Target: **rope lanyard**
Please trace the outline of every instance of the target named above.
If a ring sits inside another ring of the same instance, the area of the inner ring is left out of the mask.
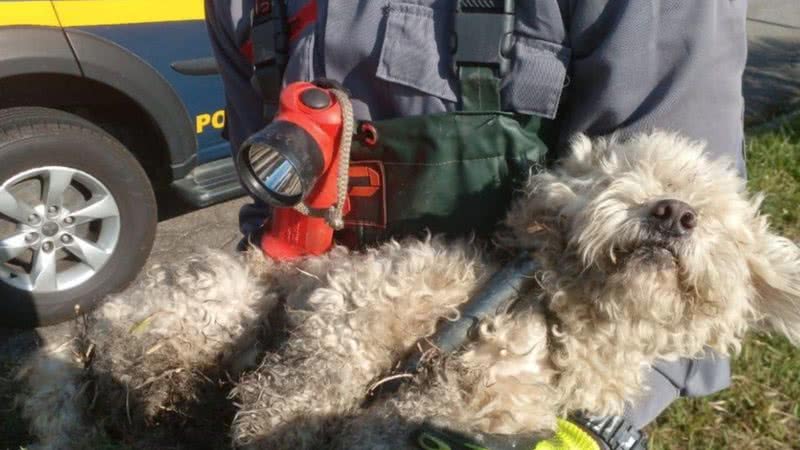
[[[331,91],[341,106],[343,124],[338,152],[339,156],[339,162],[337,178],[337,199],[335,204],[327,209],[312,208],[302,202],[295,206],[295,210],[305,215],[324,218],[327,224],[336,230],[344,229],[343,210],[346,202],[349,178],[350,156],[355,125],[354,121],[352,104],[347,93],[337,89],[332,89]]]

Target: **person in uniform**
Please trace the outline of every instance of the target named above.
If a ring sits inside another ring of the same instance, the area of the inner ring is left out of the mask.
[[[616,133],[625,136],[655,128],[677,131],[688,137],[705,141],[712,156],[730,158],[745,177],[742,80],[746,57],[746,0],[681,1],[677,0],[528,0],[515,2],[511,34],[505,49],[508,64],[497,80],[500,110],[536,117],[551,123],[550,152],[556,154],[576,132],[594,136]],[[341,83],[351,94],[355,119],[378,121],[403,117],[425,116],[457,111],[464,106],[458,71],[453,70],[454,11],[487,4],[470,0],[290,0],[282,2],[288,21],[288,55],[283,74],[283,84],[325,78]],[[266,124],[262,96],[253,84],[251,15],[254,8],[270,9],[277,0],[206,0],[208,31],[226,90],[226,134],[235,153],[243,141]],[[659,363],[648,375],[649,394],[625,413],[624,421],[637,430],[646,426],[679,396],[705,396],[725,388],[731,383],[729,361],[709,355],[706,359]],[[256,236],[270,213],[266,205],[257,201],[240,210],[240,229],[246,237]],[[476,28],[475,35],[482,39],[482,30]]]

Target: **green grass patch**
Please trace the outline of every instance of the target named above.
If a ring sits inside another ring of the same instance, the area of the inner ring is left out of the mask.
[[[652,450],[717,449],[800,449],[800,350],[793,348],[784,337],[759,335],[753,335],[748,338],[742,352],[733,361],[733,383],[730,389],[707,398],[679,400],[666,411],[649,430]],[[774,230],[796,241],[800,239],[800,130],[800,116],[776,128],[752,133],[748,136],[747,155],[750,190],[765,192],[766,197],[762,210],[769,215]]]

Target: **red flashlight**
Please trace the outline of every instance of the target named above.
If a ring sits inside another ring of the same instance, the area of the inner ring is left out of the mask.
[[[243,185],[253,195],[274,207],[260,244],[265,254],[279,261],[309,255],[320,255],[332,247],[334,230],[325,218],[305,215],[294,209],[295,205],[304,204],[311,210],[328,210],[337,203],[339,169],[341,154],[337,151],[342,134],[342,106],[331,90],[306,82],[296,82],[287,86],[281,93],[278,113],[273,122],[252,136],[242,145],[235,162]]]

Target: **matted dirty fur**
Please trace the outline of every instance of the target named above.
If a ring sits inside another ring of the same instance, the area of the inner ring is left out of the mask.
[[[108,440],[121,439],[138,448],[165,448],[176,446],[182,441],[226,444],[226,423],[233,414],[224,383],[245,368],[255,366],[260,336],[268,334],[266,320],[268,311],[276,304],[277,294],[269,289],[270,278],[253,272],[246,261],[217,252],[209,251],[186,259],[171,267],[155,267],[138,287],[127,294],[112,297],[88,317],[77,320],[70,334],[54,338],[22,367],[18,376],[25,381],[26,389],[20,397],[23,415],[30,420],[32,433],[40,440],[34,448],[61,449],[96,448]]]
[[[748,328],[775,330],[800,345],[800,251],[795,244],[771,233],[759,207],[761,196],[750,194],[730,164],[706,158],[702,145],[668,133],[654,132],[627,140],[575,138],[571,152],[553,170],[533,175],[506,218],[506,229],[496,240],[505,248],[532,252],[542,267],[536,276],[538,288],[524,294],[513,313],[499,315],[479,324],[474,340],[458,353],[434,359],[395,394],[364,403],[366,393],[388,375],[416,342],[432,333],[438,319],[457,317],[458,309],[497,267],[490,254],[468,241],[449,242],[439,238],[390,242],[362,253],[337,248],[325,256],[280,265],[252,255],[247,262],[210,252],[193,260],[209,273],[208,283],[159,283],[105,305],[75,339],[78,343],[97,342],[88,372],[75,362],[71,343],[36,357],[27,369],[30,392],[23,406],[45,448],[74,448],[62,444],[98,428],[81,380],[94,380],[96,397],[117,396],[109,412],[147,427],[198,396],[198,378],[180,374],[201,373],[211,379],[246,369],[230,394],[237,411],[230,430],[234,446],[269,449],[335,448],[395,449],[408,447],[410,431],[424,420],[470,434],[551,431],[557,416],[579,409],[592,414],[617,414],[644,393],[644,373],[656,360],[702,356],[709,347],[724,356],[736,353]],[[279,298],[283,299],[288,336],[253,368],[245,362],[258,350],[258,324]],[[675,200],[692,209],[692,221],[682,233],[667,232],[657,201]],[[210,299],[220,302],[210,312],[203,305]],[[166,308],[174,318],[155,313]],[[97,382],[105,376],[116,383]]]

